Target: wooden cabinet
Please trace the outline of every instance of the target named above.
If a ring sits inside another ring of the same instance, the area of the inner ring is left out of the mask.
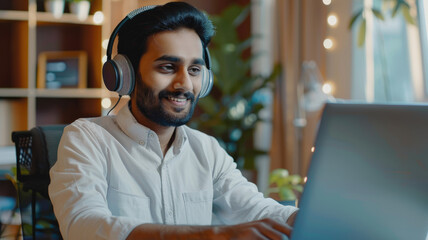
[[[2,136],[0,140],[0,145],[10,145],[10,132],[18,130],[26,130],[37,125],[52,124],[63,124],[70,123],[80,117],[90,117],[102,115],[101,99],[111,95],[103,86],[101,73],[102,65],[102,59],[106,53],[102,45],[103,40],[108,39],[110,32],[109,18],[105,17],[103,21],[97,22],[97,16],[110,16],[110,0],[92,0],[89,18],[82,21],[69,11],[69,7],[66,2],[64,14],[59,18],[55,18],[52,14],[45,11],[43,0],[0,0],[0,30],[1,34],[0,43],[0,132]],[[38,58],[39,54],[47,51],[61,52],[66,51],[82,51],[86,53],[87,59],[86,88],[71,87],[65,88],[37,88],[37,81],[46,81],[37,77]]]

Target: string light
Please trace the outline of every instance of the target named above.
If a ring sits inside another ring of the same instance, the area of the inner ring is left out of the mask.
[[[330,38],[326,38],[323,42],[323,44],[324,48],[328,50],[333,48],[334,46],[334,41]]]
[[[338,22],[338,19],[336,15],[334,14],[330,14],[327,19],[327,23],[332,27],[333,27],[337,26]]]
[[[331,82],[325,82],[322,86],[322,90],[325,94],[332,95],[334,91],[335,88],[333,83]]]
[[[111,107],[111,102],[110,98],[103,98],[101,102],[101,104],[102,108],[107,109]]]
[[[94,23],[97,24],[101,24],[104,20],[104,14],[100,11],[96,11],[98,12],[95,12],[93,19]]]
[[[323,0],[323,4],[327,6],[331,4],[332,1],[330,0]]]
[[[329,13],[326,20],[329,27],[332,28],[336,27],[339,23],[339,19],[337,15],[333,12]],[[326,82],[322,84],[322,92],[328,95],[333,95],[333,94],[335,90],[335,86],[333,82],[329,81]],[[329,51],[331,51],[335,49],[336,42],[334,38],[330,37],[328,37],[324,39],[323,44],[324,48]],[[327,6],[329,6],[332,2],[332,0],[322,0],[323,4]],[[313,153],[315,150],[314,146],[311,150]]]
[[[103,49],[107,49],[108,45],[109,39],[104,39],[102,42],[102,47]]]

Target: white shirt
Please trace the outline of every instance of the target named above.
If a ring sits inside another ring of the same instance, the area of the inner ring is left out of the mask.
[[[58,151],[58,161],[50,170],[51,181],[49,193],[64,239],[125,239],[134,228],[143,223],[153,223],[175,225],[190,225],[235,224],[269,217],[284,222],[297,208],[282,206],[272,199],[264,198],[255,185],[247,181],[236,168],[234,161],[219,145],[216,139],[186,126],[181,126],[176,129],[175,141],[164,157],[156,133],[138,123],[126,106],[119,111],[118,115],[87,119],[80,119],[65,128]]]

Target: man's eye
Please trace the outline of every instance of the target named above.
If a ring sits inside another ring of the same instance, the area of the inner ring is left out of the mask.
[[[158,67],[161,72],[169,73],[174,71],[175,69],[173,65],[169,64],[163,64],[165,65],[161,65]]]
[[[199,67],[193,66],[195,67],[190,67],[189,70],[188,69],[190,75],[195,76],[199,75],[201,71],[201,68]]]

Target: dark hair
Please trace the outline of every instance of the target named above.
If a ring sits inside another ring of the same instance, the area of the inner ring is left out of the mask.
[[[182,2],[171,2],[145,11],[137,15],[131,19],[121,28],[119,32],[118,53],[126,55],[130,60],[135,70],[138,70],[140,58],[147,50],[147,41],[148,37],[159,32],[176,30],[182,27],[193,29],[198,35],[201,40],[203,47],[207,47],[214,33],[214,28],[212,23],[205,14],[189,4]]]

